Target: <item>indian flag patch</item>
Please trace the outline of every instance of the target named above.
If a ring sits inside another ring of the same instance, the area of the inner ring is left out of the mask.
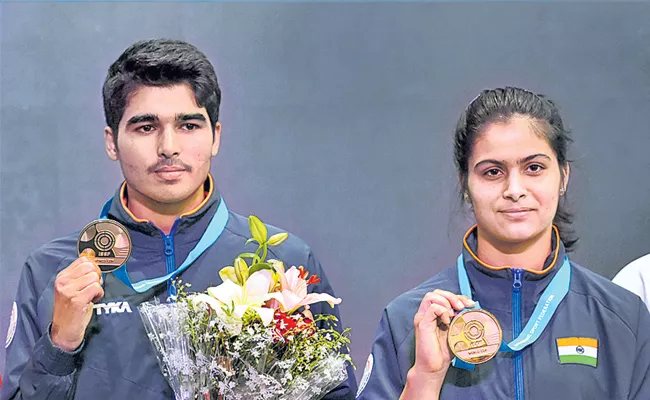
[[[582,364],[597,367],[598,353],[598,340],[593,338],[575,337],[570,337],[568,338],[558,338],[557,342],[559,358],[561,364]]]

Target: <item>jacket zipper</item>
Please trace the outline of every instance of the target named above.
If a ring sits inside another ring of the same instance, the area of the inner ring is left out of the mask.
[[[519,336],[522,330],[521,321],[522,312],[521,307],[521,293],[523,270],[521,269],[513,269],[512,302],[512,314],[513,336],[513,340]],[[524,386],[523,357],[521,350],[514,353],[514,378],[515,400],[524,400]]]
[[[177,219],[172,227],[168,236],[163,233],[164,245],[164,251],[166,262],[166,274],[172,273],[175,269],[175,259],[174,240],[174,236],[177,225],[179,220]],[[170,280],[167,283],[168,291],[167,289],[168,298],[177,294],[176,288]]]

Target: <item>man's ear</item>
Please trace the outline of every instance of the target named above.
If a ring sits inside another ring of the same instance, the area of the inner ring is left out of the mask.
[[[109,158],[114,161],[118,161],[118,153],[116,141],[117,137],[109,126],[106,126],[104,130],[105,146],[106,152]]]
[[[213,137],[213,142],[211,150],[211,154],[213,157],[217,155],[219,149],[220,143],[221,130],[222,126],[221,126],[220,122],[216,122]]]

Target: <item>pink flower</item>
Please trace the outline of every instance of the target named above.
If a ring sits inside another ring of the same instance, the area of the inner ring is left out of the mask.
[[[285,272],[283,263],[276,260],[269,260],[278,275],[280,285],[279,298],[277,298],[281,310],[289,314],[304,306],[323,301],[327,301],[332,308],[336,304],[341,303],[341,299],[337,298],[325,293],[308,293],[307,290],[308,285],[318,283],[320,280],[315,274],[308,278],[309,273],[301,266],[297,269],[294,265]]]

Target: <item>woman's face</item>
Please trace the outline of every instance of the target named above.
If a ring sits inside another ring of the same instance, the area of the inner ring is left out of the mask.
[[[564,169],[564,180],[561,173],[557,158],[547,139],[534,130],[533,120],[523,117],[514,117],[506,122],[494,122],[487,125],[475,140],[468,163],[468,190],[480,234],[495,244],[518,245],[537,238],[546,233],[550,234],[554,217],[556,213],[561,189],[565,187],[569,174],[568,164]]]

